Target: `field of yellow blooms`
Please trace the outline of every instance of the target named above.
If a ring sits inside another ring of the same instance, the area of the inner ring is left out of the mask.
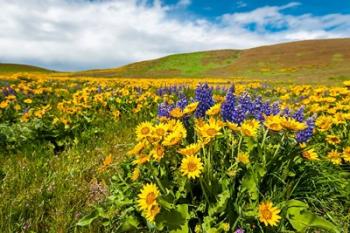
[[[281,85],[271,82],[248,81],[243,79],[102,79],[83,77],[67,78],[62,75],[24,74],[0,76],[0,232],[138,232],[209,233],[232,232],[239,233],[262,232],[350,232],[350,80],[339,87],[300,85]]]

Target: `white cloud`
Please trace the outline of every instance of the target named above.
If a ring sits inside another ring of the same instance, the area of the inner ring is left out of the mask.
[[[181,7],[185,7],[184,8],[189,6],[190,4],[191,6],[192,1],[190,0],[179,0],[177,4],[177,6]]]
[[[297,6],[298,3],[291,3],[287,5],[278,7],[272,6],[262,7],[250,12],[227,14],[220,17],[215,23],[202,18],[192,19],[174,18],[172,14],[172,7],[163,5],[160,0],[155,1],[149,5],[146,0],[102,0],[95,2],[89,2],[82,0],[0,0],[0,62],[7,62],[26,63],[60,69],[77,69],[113,67],[135,61],[159,57],[172,53],[224,48],[246,48],[279,42],[304,39],[343,37],[350,36],[350,15],[335,14],[322,16],[314,16],[309,14],[297,16],[283,14],[283,10]],[[284,31],[269,33],[268,27],[285,27]],[[192,2],[182,0],[176,4],[185,7]],[[247,29],[248,24],[256,24],[257,30],[253,31]]]
[[[243,1],[238,1],[237,0],[236,5],[238,8],[243,8],[247,6],[247,3]]]

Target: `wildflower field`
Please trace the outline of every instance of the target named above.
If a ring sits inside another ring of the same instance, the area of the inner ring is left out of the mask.
[[[12,75],[1,75],[0,83],[0,232],[139,232],[208,233],[231,232],[240,233],[263,232],[350,232],[350,81],[346,81],[340,86],[299,85],[291,83],[283,84],[271,81],[237,79],[142,79],[67,77],[63,75],[31,73],[20,73]]]

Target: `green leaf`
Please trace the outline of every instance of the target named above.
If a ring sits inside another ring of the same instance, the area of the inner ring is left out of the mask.
[[[255,174],[251,171],[247,172],[249,173],[246,173],[242,180],[242,185],[243,189],[248,191],[249,194],[251,199],[253,200],[257,200],[258,196],[258,191]]]
[[[139,222],[134,216],[130,216],[126,218],[124,223],[121,225],[120,232],[125,232],[135,230],[138,228]]]
[[[336,226],[322,217],[320,217],[308,210],[308,206],[306,203],[296,200],[291,200],[287,202],[287,218],[293,227],[293,228],[299,232],[304,232],[308,229],[312,228],[321,229],[327,230],[327,232],[340,233],[340,232]]]
[[[209,216],[212,216],[218,213],[222,213],[226,208],[228,201],[230,197],[230,192],[227,190],[225,190],[225,191],[219,194],[217,198],[217,202],[209,208],[208,212]]]
[[[188,231],[188,221],[190,218],[190,216],[188,212],[188,205],[184,204],[180,204],[182,205],[176,205],[175,209],[169,210],[162,209],[160,213],[156,216],[157,227],[162,230],[165,226],[166,227],[173,233],[183,233],[181,232],[187,233]]]
[[[90,225],[93,221],[99,217],[98,212],[99,211],[93,211],[93,212],[86,216],[85,216],[81,219],[80,220],[77,224],[79,226],[86,226]]]

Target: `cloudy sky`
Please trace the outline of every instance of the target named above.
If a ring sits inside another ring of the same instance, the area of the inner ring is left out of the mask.
[[[283,0],[198,0],[0,0],[0,63],[22,63],[36,65],[59,70],[76,70],[98,68],[115,67],[132,62],[159,57],[174,53],[216,49],[232,48],[237,49],[298,40],[310,39],[350,37],[350,0],[334,0],[330,1],[316,0],[289,1]]]

